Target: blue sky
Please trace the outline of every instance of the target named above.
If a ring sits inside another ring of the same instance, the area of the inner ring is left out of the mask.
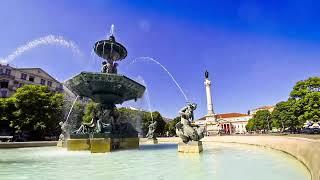
[[[120,63],[119,71],[134,79],[142,78],[148,86],[152,109],[160,111],[165,116],[174,117],[185,102],[179,90],[170,78],[157,64],[143,62],[131,64],[134,58],[145,56],[153,57],[165,66],[173,75],[186,93],[189,99],[197,103],[196,117],[202,117],[206,112],[206,104],[204,84],[204,71],[208,68],[212,82],[212,90],[214,106],[217,113],[232,112],[245,112],[249,109],[264,105],[273,105],[279,101],[287,99],[288,95],[296,81],[305,79],[311,76],[319,76],[320,58],[320,23],[319,2],[310,0],[264,1],[238,1],[234,0],[216,1],[183,1],[163,0],[159,1],[119,0],[64,1],[34,0],[2,0],[0,4],[0,21],[1,25],[0,42],[0,57],[5,57],[21,45],[31,40],[51,34],[61,36],[76,43],[82,52],[82,56],[75,55],[70,50],[52,45],[38,47],[21,55],[11,63],[19,67],[41,67],[58,79],[62,81],[82,71],[99,71],[101,60],[96,56],[90,55],[94,42],[107,36],[111,24],[115,24],[116,32],[116,38],[127,47],[128,55],[127,59]],[[144,102],[135,106],[147,107]]]

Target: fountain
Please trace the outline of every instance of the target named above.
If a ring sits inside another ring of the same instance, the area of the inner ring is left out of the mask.
[[[115,61],[122,61],[127,55],[127,51],[125,47],[116,41],[113,32],[113,25],[111,28],[111,34],[108,40],[101,40],[95,43],[94,50],[97,55],[103,59],[102,65],[102,69],[100,73],[92,72],[82,72],[66,82],[66,86],[72,91],[81,97],[86,97],[91,99],[98,104],[97,109],[93,114],[93,117],[90,123],[83,123],[78,130],[70,134],[70,139],[67,140],[67,149],[70,151],[89,150],[93,153],[98,153],[109,152],[113,150],[120,149],[138,148],[139,144],[138,133],[131,124],[127,122],[123,123],[119,122],[119,113],[115,105],[131,100],[136,100],[142,97],[145,90],[144,86],[123,75],[117,73],[117,69],[118,63]]]

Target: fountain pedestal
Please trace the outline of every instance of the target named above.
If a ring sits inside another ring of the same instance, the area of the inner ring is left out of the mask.
[[[67,147],[67,142],[64,140],[59,140],[57,143],[57,147],[63,147],[63,148]]]
[[[90,140],[86,138],[82,138],[80,139],[68,139],[67,142],[67,150],[70,151],[79,151],[90,150]]]
[[[139,138],[137,137],[133,137],[131,138],[123,138],[119,139],[119,148],[122,149],[134,149],[139,148]]]
[[[178,142],[178,152],[185,153],[199,153],[203,151],[202,141],[191,141],[187,143],[180,142],[179,144]]]
[[[91,153],[100,153],[111,152],[112,146],[112,139],[110,138],[93,138],[91,139],[90,140],[90,149]]]
[[[148,140],[143,143],[145,144],[158,144],[158,140],[155,138],[151,138],[153,139],[146,139]]]

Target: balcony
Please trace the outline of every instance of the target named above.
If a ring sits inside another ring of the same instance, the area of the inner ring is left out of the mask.
[[[4,73],[0,73],[0,78],[14,79],[15,79],[15,76],[6,74]]]

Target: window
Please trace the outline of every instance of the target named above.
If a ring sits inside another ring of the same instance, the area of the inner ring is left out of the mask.
[[[7,81],[4,81],[0,82],[0,88],[8,88],[9,82]]]
[[[41,85],[45,85],[45,80],[43,79],[41,79],[40,83]]]
[[[49,87],[52,87],[52,82],[50,81],[48,81],[47,84]]]
[[[23,73],[21,73],[21,79],[26,80],[27,78],[27,74]]]
[[[29,81],[34,82],[34,78],[35,77],[31,76],[29,77]]]
[[[10,69],[6,69],[5,74],[7,75],[11,75],[11,70]]]
[[[3,74],[3,69],[0,69],[0,74]]]
[[[23,83],[19,83],[18,87],[22,87],[24,84]]]

